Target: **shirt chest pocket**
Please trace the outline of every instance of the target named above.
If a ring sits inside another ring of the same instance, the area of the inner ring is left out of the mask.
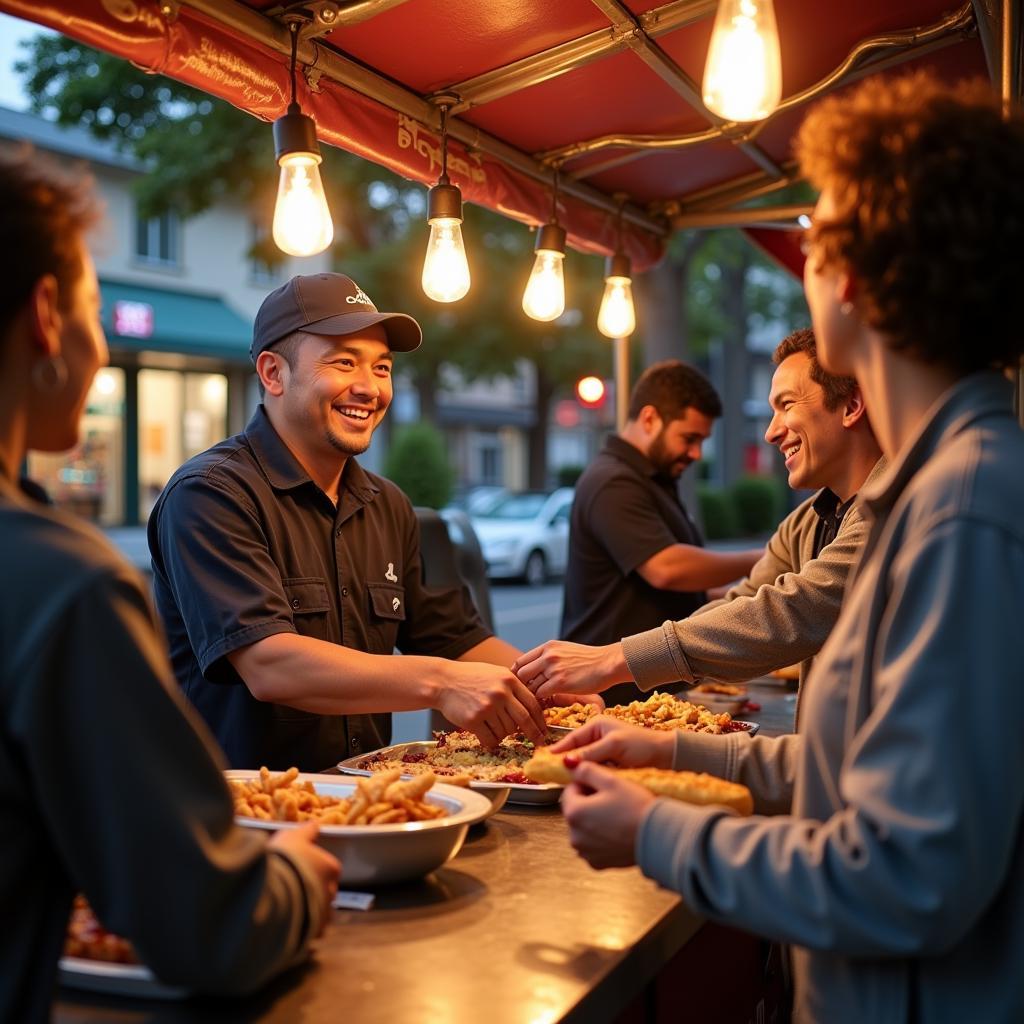
[[[406,619],[405,607],[405,594],[404,587],[381,583],[367,583],[370,604],[369,624],[370,643],[374,649],[370,653],[390,654],[396,646],[400,625]]]
[[[321,578],[293,578],[282,580],[285,598],[297,632],[301,635],[314,637],[320,639],[327,639],[326,631],[331,605],[325,580]]]

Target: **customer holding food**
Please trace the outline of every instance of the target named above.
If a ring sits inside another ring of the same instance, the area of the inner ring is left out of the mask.
[[[1024,341],[1017,320],[1024,266],[1024,120],[1017,110],[1005,117],[985,84],[948,88],[921,74],[886,83],[873,81],[817,105],[801,128],[798,150],[803,170],[822,191],[808,236],[805,286],[824,368],[857,378],[889,468],[860,495],[871,530],[836,627],[817,659],[807,687],[802,735],[775,739],[680,736],[672,749],[614,726],[592,725],[561,746],[581,745],[584,758],[630,763],[673,759],[678,767],[701,768],[750,785],[757,810],[778,802],[783,764],[794,765],[788,814],[740,819],[726,812],[658,801],[594,763],[581,764],[563,805],[576,847],[596,866],[638,862],[647,875],[679,891],[694,911],[794,945],[797,1020],[827,1022],[1015,1022],[1024,1019],[1024,747],[1004,726],[1024,684],[1019,635],[1024,608],[1024,437],[1011,411],[1011,386],[997,369],[1019,367]]]
[[[421,343],[420,326],[406,314],[378,312],[366,293],[344,274],[297,276],[267,296],[256,317],[251,353],[265,399],[244,431],[190,460],[173,475],[155,506],[148,525],[157,605],[167,630],[175,673],[184,691],[213,730],[233,765],[320,770],[389,742],[391,712],[432,707],[491,747],[519,730],[538,740],[543,737],[543,717],[537,701],[508,669],[519,652],[486,630],[465,587],[426,587],[423,578],[418,524],[411,503],[394,484],[361,468],[355,457],[367,449],[391,402],[394,354],[412,351]]]
[[[330,896],[338,877],[338,861],[314,845],[315,825],[283,834],[270,844],[233,824],[233,808],[212,741],[177,691],[141,580],[95,529],[38,501],[38,490],[18,487],[18,475],[28,450],[64,451],[77,441],[79,420],[93,376],[106,359],[97,279],[83,236],[98,215],[89,181],[66,178],[34,151],[0,156],[0,250],[15,255],[0,278],[0,558],[7,582],[0,600],[0,901],[4,913],[0,943],[0,1021],[47,1020],[64,933],[76,888],[83,890],[107,927],[128,937],[162,981],[202,992],[247,992],[299,958],[327,921]]]
[[[781,341],[772,356],[776,366],[769,397],[773,415],[764,437],[784,455],[790,487],[818,491],[784,519],[749,575],[722,598],[704,605],[688,617],[666,623],[598,648],[553,640],[519,658],[515,667],[521,679],[541,697],[554,692],[602,692],[617,683],[633,679],[643,692],[679,679],[692,684],[707,678],[740,682],[799,661],[802,682],[839,616],[845,584],[865,542],[869,525],[854,500],[861,488],[881,475],[885,463],[869,421],[860,389],[851,377],[828,373],[819,363],[813,330],[802,328]]]

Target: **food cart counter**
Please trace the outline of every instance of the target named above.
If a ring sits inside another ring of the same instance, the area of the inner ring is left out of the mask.
[[[659,1020],[659,1008],[673,1007],[669,1020],[746,1021],[755,1017],[757,1003],[764,997],[767,945],[741,933],[709,924],[634,868],[596,872],[573,852],[558,806],[508,806],[471,830],[460,855],[422,882],[378,890],[371,911],[335,911],[335,921],[309,965],[291,972],[247,999],[139,1000],[61,990],[53,1016],[58,1024],[206,1022],[249,1021],[267,1024],[315,1024],[343,1019],[364,1024],[423,1022],[514,1024],[641,1022]]]

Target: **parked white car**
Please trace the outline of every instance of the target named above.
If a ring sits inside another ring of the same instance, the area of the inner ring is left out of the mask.
[[[569,516],[574,494],[573,488],[561,488],[553,492],[529,491],[508,494],[484,513],[471,516],[471,522],[482,547],[489,577],[497,579],[521,578],[533,586],[540,586],[552,576],[565,573],[568,553]]]

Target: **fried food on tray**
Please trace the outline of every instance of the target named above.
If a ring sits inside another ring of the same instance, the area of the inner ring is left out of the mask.
[[[663,730],[677,729],[718,734],[730,731],[731,716],[727,713],[716,713],[703,706],[686,701],[669,694],[655,691],[647,700],[609,707],[602,711],[593,705],[575,704],[565,707],[545,709],[546,724],[574,728],[579,727],[595,715],[604,715],[648,728]]]
[[[80,894],[75,897],[65,936],[63,955],[73,957],[125,964],[135,964],[139,962],[131,943],[126,939],[107,931],[98,920],[84,896]]]
[[[714,694],[730,697],[744,697],[747,692],[746,687],[717,682],[704,682],[692,688],[691,693]]]
[[[398,769],[356,781],[356,789],[351,798],[340,798],[318,793],[310,781],[297,781],[298,769],[293,767],[281,774],[272,774],[265,766],[260,769],[259,777],[250,781],[229,779],[228,783],[233,796],[236,815],[264,820],[296,822],[314,820],[323,825],[375,825],[427,820],[441,817],[446,813],[441,806],[427,802],[423,797],[436,781],[432,772],[402,781]]]
[[[752,795],[747,787],[709,774],[653,768],[613,768],[617,775],[642,786],[655,795],[698,805],[723,805],[748,816],[753,810]],[[548,748],[539,748],[534,757],[524,765],[524,773],[538,781],[566,785],[572,781],[572,772],[565,766],[564,755],[552,754]]]
[[[535,745],[520,734],[506,737],[495,750],[485,749],[474,734],[467,731],[434,732],[435,747],[413,747],[402,752],[385,750],[368,756],[359,762],[359,768],[376,772],[398,770],[405,774],[417,775],[424,772],[432,772],[446,783],[467,785],[470,781],[533,785],[534,781],[523,775],[522,766],[534,753]],[[547,741],[555,743],[555,734],[551,734]]]
[[[800,665],[796,664],[773,670],[769,673],[770,676],[786,680],[795,681],[799,680],[800,676]]]

